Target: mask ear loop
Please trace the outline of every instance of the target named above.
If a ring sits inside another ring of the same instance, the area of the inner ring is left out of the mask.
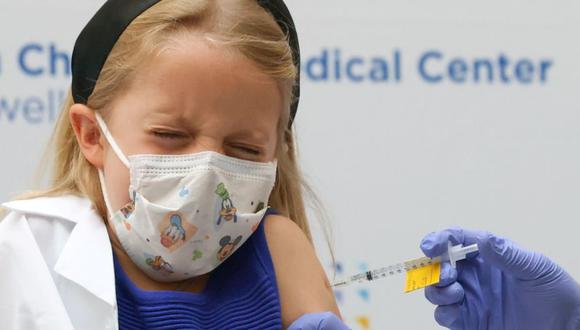
[[[112,217],[113,213],[106,189],[103,171],[100,169],[98,169],[98,174],[102,192],[105,203],[108,213],[108,217]]]
[[[107,126],[102,117],[99,113],[95,113],[96,120],[103,134],[117,156],[124,165],[128,168],[131,168],[128,160],[123,153],[120,148],[115,141]],[[108,216],[112,217],[113,213],[106,189],[104,175],[103,171],[99,167],[98,171],[99,179],[106,207],[109,214]]]
[[[130,168],[129,160],[127,158],[124,154],[121,149],[115,141],[106,124],[103,119],[99,113],[95,113],[96,119],[100,127],[103,134],[117,156],[123,163],[127,168]]]

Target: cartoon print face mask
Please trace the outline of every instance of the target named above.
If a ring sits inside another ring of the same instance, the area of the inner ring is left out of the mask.
[[[114,140],[101,116],[97,114],[97,120],[105,137],[120,160],[130,169],[129,195],[132,201],[116,212],[111,209],[105,187],[103,171],[99,169],[99,176],[110,219],[123,248],[138,267],[153,279],[164,282],[178,281],[210,272],[235,252],[257,228],[266,211],[266,204],[275,183],[277,161],[266,163],[243,160],[208,151],[185,155],[134,155],[126,157]]]

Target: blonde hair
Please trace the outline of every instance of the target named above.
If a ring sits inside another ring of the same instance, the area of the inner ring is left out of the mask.
[[[292,91],[298,72],[293,62],[291,49],[287,37],[271,15],[254,0],[162,0],[137,17],[125,30],[110,53],[103,67],[92,95],[88,99],[87,106],[107,117],[107,108],[120,90],[128,84],[143,60],[156,54],[180,32],[202,32],[208,40],[240,53],[253,61],[259,69],[277,81],[283,94],[284,108],[282,118],[278,124],[279,141],[277,151],[278,169],[276,181],[268,203],[283,215],[293,220],[304,232],[312,243],[312,237],[306,214],[303,193],[308,193],[316,208],[320,204],[302,177],[298,164],[293,132],[288,126],[290,107],[293,98]],[[96,169],[82,154],[69,119],[69,110],[74,103],[70,89],[52,136],[50,154],[53,158],[52,181],[48,190],[29,193],[18,198],[28,198],[71,194],[88,197],[99,214],[106,220],[107,212]],[[324,232],[328,242],[328,232]]]

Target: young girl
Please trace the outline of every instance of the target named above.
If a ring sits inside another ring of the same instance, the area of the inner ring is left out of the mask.
[[[326,277],[313,249],[303,202],[301,180],[295,155],[292,124],[297,105],[299,52],[293,23],[282,1],[231,0],[108,0],[78,37],[73,56],[73,83],[53,136],[54,172],[51,189],[3,205],[9,212],[0,224],[0,255],[5,260],[0,283],[0,318],[5,328],[56,329],[168,328],[177,329],[346,329]]]

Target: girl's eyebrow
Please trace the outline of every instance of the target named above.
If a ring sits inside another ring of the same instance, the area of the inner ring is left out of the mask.
[[[233,138],[248,139],[263,144],[267,144],[268,142],[272,137],[268,134],[266,130],[264,130],[256,128],[257,129],[243,129],[236,131],[231,135]]]
[[[165,110],[162,108],[158,108],[156,107],[151,110],[147,111],[147,112],[144,116],[144,122],[149,123],[156,121],[162,121],[167,124],[170,124],[178,126],[186,126],[184,125],[187,121],[182,114],[173,112]]]

